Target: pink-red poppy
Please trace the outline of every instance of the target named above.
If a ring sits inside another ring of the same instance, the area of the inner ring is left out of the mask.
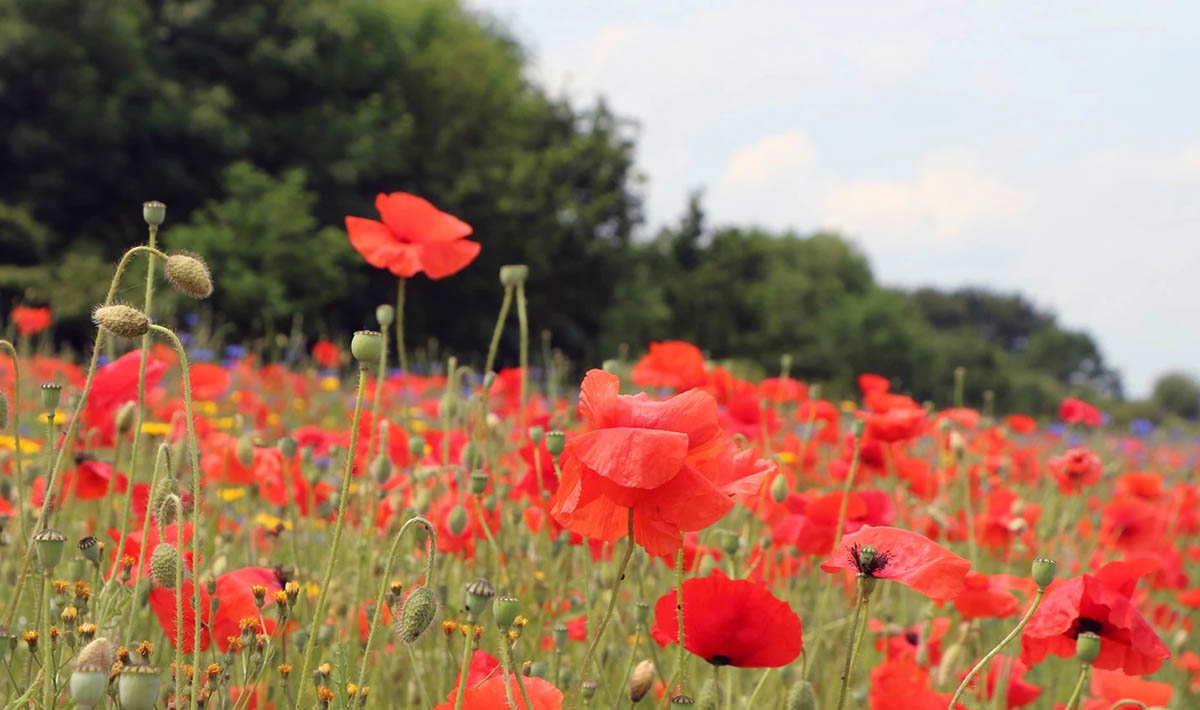
[[[513,698],[523,698],[518,682],[522,685],[532,705],[528,710],[561,710],[563,703],[563,692],[541,677],[507,675],[507,690],[505,676],[497,659],[481,650],[475,650],[468,670],[467,683],[462,700],[461,710],[494,710],[509,707],[507,699],[510,693]],[[461,681],[461,673],[445,702],[437,705],[433,710],[454,710]],[[525,707],[522,700],[518,700],[519,707]]]
[[[341,350],[337,345],[330,341],[326,340],[319,340],[312,346],[311,353],[313,359],[321,368],[328,369],[333,369],[338,367],[341,363],[343,355]]]
[[[635,384],[644,387],[661,387],[681,391],[705,385],[707,376],[703,354],[695,345],[682,341],[651,342],[648,351],[635,365],[631,374],[631,378]]]
[[[49,308],[43,307],[37,307],[15,306],[10,313],[10,320],[15,323],[19,334],[23,336],[30,336],[45,330],[51,323],[51,312]]]
[[[898,528],[868,526],[843,538],[840,545],[821,566],[822,570],[833,573],[842,570],[875,578],[895,581],[910,587],[937,601],[950,600],[957,596],[965,586],[965,578],[970,569],[970,562],[918,533]],[[862,551],[868,547],[874,550],[874,557],[864,565]]]
[[[210,593],[201,586],[201,631],[200,648],[205,651],[213,642],[222,653],[228,649],[231,637],[240,635],[240,624],[243,619],[253,619],[258,633],[273,634],[277,623],[273,615],[263,615],[256,603],[251,587],[256,585],[264,587],[269,596],[282,588],[276,573],[269,568],[246,567],[218,576],[215,581],[216,612],[211,612]],[[148,601],[165,634],[173,647],[177,645],[176,624],[176,593],[181,590],[183,594],[183,631],[182,650],[186,653],[193,651],[195,614],[192,604],[194,591],[193,580],[187,578],[178,590],[155,586],[149,593]]]
[[[344,218],[350,242],[371,266],[387,269],[400,278],[409,278],[423,272],[431,279],[440,279],[458,272],[472,262],[480,253],[481,244],[465,239],[473,231],[471,226],[450,214],[443,212],[422,197],[402,192],[377,195],[375,205],[383,221],[350,216]]]

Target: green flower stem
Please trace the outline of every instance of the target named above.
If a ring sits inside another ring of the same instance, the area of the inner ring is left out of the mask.
[[[388,334],[389,324],[381,324],[381,353],[376,373],[375,384],[375,390],[372,405],[372,429],[367,459],[368,463],[373,462],[376,453],[387,455],[382,449],[383,437],[380,432],[382,423],[382,394],[386,377],[389,351],[388,346]],[[370,506],[370,501],[368,497],[368,513]]]
[[[15,489],[16,493],[16,505],[20,539],[25,540],[29,537],[27,514],[24,504],[24,494],[23,490],[26,483],[23,471],[23,454],[21,442],[21,393],[22,383],[19,360],[16,350],[9,340],[0,340],[0,350],[7,351],[12,361],[14,377],[14,399],[12,411],[12,421],[14,440],[14,454],[16,481]]]
[[[1135,699],[1130,698],[1127,698],[1119,700],[1109,707],[1109,710],[1116,710],[1127,705],[1132,705],[1145,710],[1149,707],[1144,703]]]
[[[494,536],[490,529],[482,502],[482,494],[471,496],[474,498],[479,518],[479,522],[484,531],[489,544],[496,559],[501,583],[503,588],[507,588],[510,582],[506,563],[504,557]]]
[[[468,683],[468,671],[470,664],[473,636],[474,617],[469,615],[467,623],[461,628],[465,629],[464,636],[464,646],[461,661],[454,710],[462,710],[462,708],[466,693],[466,687]]]
[[[165,338],[171,344],[179,359],[184,400],[184,412],[190,461],[192,484],[191,492],[192,500],[191,516],[193,525],[192,542],[193,565],[200,560],[199,542],[200,536],[200,463],[190,380],[190,366],[187,353],[180,340],[172,330],[152,323],[149,330]],[[192,685],[193,691],[190,695],[190,709],[196,710],[198,701],[196,689],[200,687],[199,680],[201,672],[200,662],[201,644],[201,597],[199,580],[195,580],[193,584],[194,633],[193,638],[193,668]],[[182,529],[182,519],[176,522]],[[183,565],[182,554],[179,564]],[[181,588],[178,596],[182,595]]]
[[[1002,648],[1019,635],[1036,611],[1040,604],[1045,592],[1045,588],[1039,588],[1031,605],[1015,627],[994,647],[972,667],[957,688],[948,706],[952,710],[959,699],[965,691],[974,677],[986,666],[988,662],[1000,652]]]
[[[668,700],[674,695],[674,689],[677,685],[682,690],[686,682],[685,663],[685,635],[683,595],[684,565],[684,550],[682,544],[676,553],[675,566],[676,585],[675,583],[678,643],[676,651],[676,662],[670,678],[665,687]]]
[[[835,530],[835,539],[832,550],[837,551],[843,535],[848,506],[848,498],[851,491],[860,461],[862,438],[861,425],[856,421],[855,430],[855,442],[851,461],[843,487],[837,522]],[[831,585],[825,585],[826,590]]]
[[[1091,669],[1091,665],[1084,662],[1081,666],[1080,672],[1072,693],[1065,707],[1065,710],[1077,710],[1082,698],[1082,690],[1085,685]]]
[[[175,707],[179,707],[182,698],[183,680],[182,676],[184,667],[183,654],[184,637],[183,632],[183,599],[184,591],[182,586],[184,562],[184,550],[182,512],[182,505],[176,504],[175,512],[176,530],[176,547],[178,558],[175,571],[175,590],[174,588],[176,618],[175,623],[176,630],[174,686],[174,699]],[[194,650],[199,648],[200,644],[199,635],[193,637],[193,646]],[[193,580],[193,589],[199,589],[199,580]],[[198,618],[201,612],[197,604],[195,614]],[[198,536],[198,531],[193,529],[193,537]],[[193,507],[197,502],[193,501]]]
[[[595,632],[585,655],[583,663],[580,667],[581,673],[580,682],[587,680],[595,651],[601,640],[614,611],[622,583],[635,546],[634,531],[634,512],[632,508],[628,511],[627,526],[627,541],[626,548],[617,572],[617,577],[613,585],[609,602],[605,614]]]
[[[389,582],[399,545],[409,525],[420,524],[425,528],[429,536],[424,585],[431,586],[433,582],[435,559],[437,548],[437,534],[435,528],[427,519],[417,516],[406,521],[395,536],[386,558],[386,563],[377,595],[375,609],[372,617],[359,671],[357,684],[359,688],[364,687],[367,670],[367,663],[383,605],[383,599],[388,589]]]
[[[524,281],[520,281],[516,287],[517,312],[520,332],[519,337],[519,364],[521,372],[519,396],[521,416],[522,436],[528,436],[527,404],[529,392],[528,384],[529,372],[529,340],[527,310]]]
[[[869,607],[872,581],[868,582],[870,578],[860,575],[857,580],[857,596],[854,615],[846,637],[847,654],[840,680],[840,685],[837,706],[837,710],[842,710],[845,705],[849,683],[849,679],[853,669],[869,615]]]
[[[410,666],[412,673],[416,680],[417,686],[423,702],[423,707],[433,707],[436,705],[432,700],[425,685],[422,673],[420,671],[417,657],[412,644],[404,644],[410,659]]]
[[[751,708],[757,707],[755,703],[757,697],[764,686],[773,669],[774,668],[768,668],[763,673],[758,682],[753,690],[746,707]]]
[[[407,278],[398,278],[396,310],[396,342],[398,362],[402,373],[402,402],[405,412],[405,421],[407,421],[407,406],[408,402],[407,391],[407,383],[409,375],[407,355],[405,345],[405,307]]]
[[[142,543],[139,547],[138,556],[134,567],[135,575],[140,574],[147,554],[146,545]],[[156,514],[152,511],[147,510],[143,520],[141,540],[147,540],[152,517]],[[152,467],[151,477],[147,493],[153,492],[158,481],[159,467],[156,459]],[[126,610],[125,622],[123,628],[132,629],[133,617],[137,605],[129,603]],[[118,556],[110,579],[117,577],[120,567],[120,558],[123,551],[123,544],[117,548]],[[174,417],[171,424],[173,429],[174,423]],[[197,531],[193,530],[193,536]]]
[[[504,295],[501,306],[491,339],[487,356],[484,367],[483,374],[486,378],[488,372],[492,372],[503,326],[509,312],[513,298],[513,287],[505,287]]]
[[[298,707],[306,707],[305,699],[311,685],[308,681],[317,642],[318,630],[323,619],[328,598],[328,593],[343,533],[349,487],[352,474],[364,396],[366,369],[359,367],[355,401],[355,407],[351,427],[351,440],[346,455],[346,463],[339,495],[338,508],[331,547],[312,620],[309,636],[306,643],[300,675],[301,688],[299,692]]]

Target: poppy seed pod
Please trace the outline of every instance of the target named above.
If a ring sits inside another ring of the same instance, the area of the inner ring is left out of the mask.
[[[396,628],[397,636],[405,643],[412,644],[428,629],[436,615],[438,606],[436,598],[432,591],[426,586],[422,586],[413,590],[405,601]]]
[[[80,539],[77,544],[78,548],[85,559],[94,564],[99,564],[101,555],[102,547],[98,539],[93,536],[87,536]]]
[[[777,475],[770,485],[770,493],[772,498],[775,502],[780,503],[787,499],[789,492],[787,477],[783,475]]]
[[[423,456],[425,449],[425,439],[418,435],[412,435],[408,441],[408,449],[411,456],[418,457]]]
[[[528,277],[529,269],[527,265],[518,264],[516,265],[507,265],[501,266],[499,273],[499,277],[502,284],[505,288],[511,288],[525,283]]]
[[[472,618],[477,618],[483,614],[491,600],[495,595],[495,591],[490,581],[482,577],[478,577],[465,585],[465,607]]]
[[[683,693],[681,693],[671,698],[670,705],[675,706],[691,706],[695,704],[695,701],[689,696]]]
[[[127,665],[121,671],[118,682],[118,695],[122,710],[151,710],[155,707],[158,697],[161,680],[160,669],[147,665]]]
[[[596,682],[591,680],[585,680],[581,686],[581,694],[584,700],[591,700],[595,695],[598,687]]]
[[[514,597],[497,597],[493,605],[493,611],[495,620],[498,627],[502,630],[506,630],[511,627],[519,612],[520,608],[520,600]]]
[[[558,430],[553,430],[545,434],[546,445],[547,451],[553,456],[557,456],[561,454],[565,446],[565,432]]]
[[[376,307],[375,314],[377,321],[381,327],[388,327],[394,322],[395,316],[395,310],[393,306],[386,304],[382,304]]]
[[[295,457],[297,450],[297,443],[295,439],[291,437],[283,437],[277,441],[277,447],[283,456],[288,459],[291,459]]]
[[[164,272],[168,280],[176,290],[194,299],[201,300],[209,297],[213,291],[213,284],[211,274],[207,265],[199,256],[185,253],[178,253],[168,256],[164,268]]]
[[[108,667],[99,665],[88,665],[78,664],[69,679],[69,688],[72,699],[82,708],[95,708],[103,701],[107,687],[108,675]]]
[[[149,329],[149,319],[144,313],[137,309],[126,305],[117,304],[98,307],[93,314],[93,320],[97,326],[119,337],[130,339],[136,339],[146,334]]]
[[[1076,656],[1081,662],[1089,665],[1097,659],[1101,650],[1101,640],[1100,636],[1093,632],[1084,632],[1079,634],[1076,640]]]
[[[165,220],[165,215],[166,205],[160,201],[148,201],[143,203],[143,218],[148,225],[155,227],[160,226]]]
[[[528,430],[528,435],[531,442],[536,445],[541,442],[545,434],[545,429],[540,426],[533,426]]]
[[[382,335],[377,331],[364,330],[355,332],[351,341],[351,352],[361,367],[376,366],[382,356]]]
[[[483,470],[477,469],[470,474],[469,485],[469,491],[474,495],[481,495],[486,491],[488,483],[488,476]]]
[[[36,533],[33,538],[38,559],[44,571],[49,575],[61,560],[66,538],[61,532],[53,529],[45,529]]]
[[[447,521],[449,531],[451,535],[456,537],[463,534],[467,526],[468,520],[468,515],[466,509],[463,505],[459,504],[454,506],[449,513]]]
[[[647,659],[638,663],[630,675],[629,694],[631,702],[636,704],[646,695],[653,685],[656,675],[656,667],[652,660]]]
[[[61,399],[62,385],[55,383],[46,383],[41,386],[41,395],[43,410],[48,413],[53,413],[57,408]]]
[[[1034,560],[1032,564],[1032,577],[1038,585],[1040,589],[1045,589],[1053,580],[1056,574],[1056,561],[1048,558],[1041,557]]]
[[[175,587],[175,581],[179,568],[180,562],[178,552],[174,546],[166,542],[158,544],[152,552],[151,561],[151,570],[153,579],[161,586],[170,589]]]

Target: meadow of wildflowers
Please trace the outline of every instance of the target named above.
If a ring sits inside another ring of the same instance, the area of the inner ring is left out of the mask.
[[[0,699],[6,708],[376,708],[515,709],[659,707],[915,710],[1033,708],[1200,708],[1200,656],[1193,629],[1200,603],[1200,442],[1150,429],[1130,435],[1104,427],[1101,413],[1087,401],[1065,399],[1055,422],[973,408],[960,395],[969,371],[946,372],[960,394],[945,407],[915,402],[878,374],[862,373],[856,401],[832,402],[788,372],[751,382],[711,362],[692,344],[663,339],[634,361],[614,360],[576,374],[530,350],[527,307],[541,275],[512,264],[498,274],[498,314],[482,368],[412,356],[405,337],[406,282],[416,278],[452,278],[481,252],[469,225],[414,194],[392,193],[377,197],[378,218],[346,217],[347,239],[370,264],[395,274],[397,286],[348,342],[312,339],[300,361],[280,365],[235,346],[212,363],[200,332],[155,318],[155,293],[166,287],[200,300],[222,286],[200,255],[161,252],[156,238],[167,209],[154,201],[143,206],[148,235],[116,264],[107,298],[94,311],[95,341],[81,362],[32,343],[54,320],[45,309],[14,308],[15,342],[0,341],[0,665]],[[500,335],[517,328],[519,359],[498,367]],[[134,261],[150,264],[143,288],[124,283]]]

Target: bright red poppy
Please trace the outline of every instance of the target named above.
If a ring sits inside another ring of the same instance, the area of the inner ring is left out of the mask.
[[[953,602],[963,619],[986,618],[1002,618],[1015,615],[1021,608],[1020,600],[1012,593],[1012,589],[1020,589],[1029,594],[1028,584],[1033,584],[1029,580],[1005,574],[988,575],[972,571],[967,574],[963,590],[954,598]]]
[[[947,710],[952,696],[948,693],[938,693],[932,689],[930,673],[919,665],[910,656],[898,656],[878,665],[871,669],[870,675],[871,679],[869,697],[871,710]],[[966,710],[966,706],[960,702],[954,710]]]
[[[136,400],[141,355],[139,350],[132,350],[100,368],[96,372],[83,415],[83,420],[89,428],[96,428],[100,433],[100,444],[112,444],[115,434],[115,415],[122,405]],[[167,364],[151,356],[146,363],[145,386],[148,392],[158,384],[167,369]]]
[[[49,308],[43,307],[36,308],[23,306],[15,306],[10,313],[10,320],[15,324],[20,335],[27,336],[38,333],[48,328],[51,323],[51,312]]]
[[[337,368],[340,364],[342,359],[342,351],[337,345],[330,341],[326,340],[319,340],[313,346],[311,352],[314,361],[321,367],[327,369]]]
[[[579,412],[589,431],[570,437],[560,458],[562,478],[552,501],[551,513],[565,528],[600,540],[613,541],[626,535],[628,514],[632,510],[635,540],[653,555],[666,556],[680,549],[682,532],[700,530],[720,520],[734,505],[731,496],[749,487],[769,469],[736,465],[732,440],[720,427],[717,404],[710,394],[694,389],[659,402],[644,395],[620,396],[618,377],[600,370],[590,370],[582,384]]]
[[[240,635],[240,622],[244,619],[255,619],[257,631],[274,634],[276,622],[272,615],[262,615],[250,587],[257,585],[264,586],[269,596],[282,588],[275,572],[269,568],[245,567],[216,577],[214,596],[219,600],[215,614],[210,612],[210,595],[202,585],[201,592],[201,650],[206,650],[214,640],[219,651],[225,652],[230,644],[230,638]],[[176,590],[156,586],[149,594],[148,601],[172,647],[177,645],[176,628]],[[195,614],[192,605],[194,591],[192,579],[186,579],[180,589],[183,594],[183,651],[188,654],[193,650]]]
[[[830,573],[845,570],[875,578],[895,581],[910,587],[936,601],[951,600],[964,589],[966,575],[970,570],[970,562],[918,533],[898,528],[868,526],[843,538],[839,548],[821,565],[821,569]],[[875,549],[875,557],[866,564],[862,563],[861,551],[868,547]]]
[[[208,363],[200,363],[189,366],[189,376],[193,400],[214,400],[221,396],[230,387],[231,379],[230,372],[216,364]]]
[[[492,710],[509,707],[507,700],[509,691],[517,699],[523,698],[518,681],[523,685],[532,705],[530,710],[561,710],[563,702],[563,693],[551,683],[539,677],[522,675],[519,679],[511,674],[507,676],[508,689],[505,688],[505,681],[499,662],[489,654],[477,649],[473,654],[468,671],[467,685],[462,702],[462,710]],[[451,710],[455,708],[461,677],[461,673],[444,702],[436,706],[433,710]],[[518,700],[519,706],[524,707],[522,701]]]
[[[707,380],[704,357],[699,348],[684,341],[651,342],[648,352],[636,363],[631,374],[632,381],[642,387],[658,387],[669,388],[681,391],[696,387],[704,386]]]
[[[693,577],[683,582],[683,611],[685,646],[688,651],[715,665],[755,668],[780,667],[792,662],[803,649],[801,620],[786,602],[775,597],[762,585],[744,579],[730,579],[718,569],[706,577]],[[651,634],[661,645],[678,642],[678,617],[676,609],[676,590],[671,590],[659,598],[655,606],[655,619]]]
[[[1074,657],[1077,636],[1087,630],[1101,637],[1101,652],[1092,665],[1096,668],[1122,671],[1131,675],[1142,675],[1155,672],[1171,654],[1152,627],[1132,603],[1131,596],[1139,578],[1155,569],[1158,564],[1150,559],[1131,562],[1114,562],[1104,566],[1094,575],[1088,574],[1052,584],[1038,609],[1022,633],[1022,661],[1032,666],[1051,654],[1066,658]]]
[[[1103,472],[1103,465],[1099,457],[1087,448],[1071,448],[1064,454],[1050,460],[1048,464],[1051,471],[1057,481],[1060,491],[1065,494],[1072,494],[1080,492],[1083,488],[1098,483]]]
[[[1119,672],[1100,669],[1093,669],[1091,676],[1090,690],[1093,697],[1082,703],[1081,710],[1108,710],[1121,700],[1135,700],[1150,708],[1165,708],[1170,706],[1174,688],[1170,683],[1151,681]],[[1131,704],[1120,707],[1127,710],[1138,706]]]
[[[1060,403],[1059,416],[1064,423],[1071,424],[1081,424],[1094,428],[1103,425],[1103,415],[1095,406],[1076,398],[1066,398]]]
[[[383,222],[347,215],[345,222],[351,244],[373,266],[387,269],[398,277],[409,278],[423,271],[430,279],[440,279],[458,272],[472,262],[480,254],[481,244],[464,239],[473,232],[471,226],[455,217],[439,210],[426,199],[403,192],[377,195],[375,203]]]

